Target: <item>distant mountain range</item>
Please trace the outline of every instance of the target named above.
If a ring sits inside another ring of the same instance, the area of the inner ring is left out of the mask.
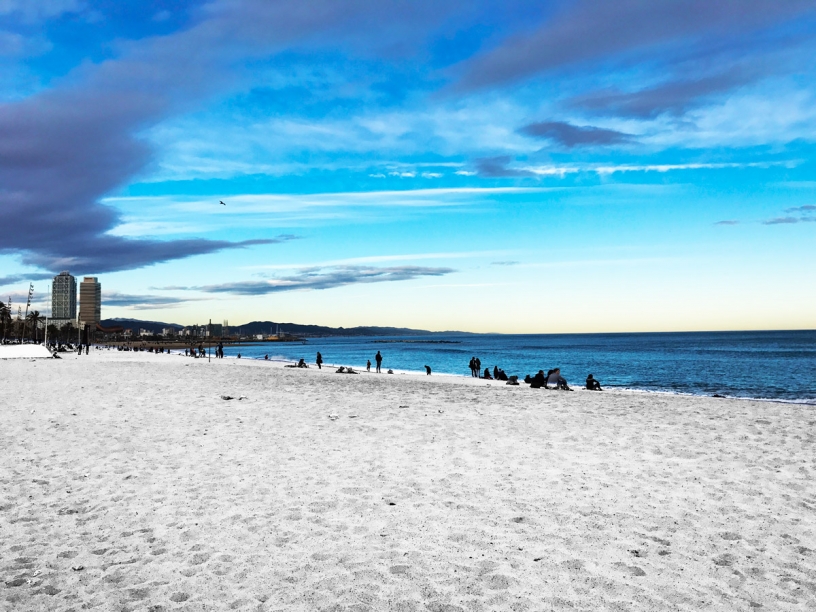
[[[369,326],[346,328],[341,327],[337,328],[317,325],[305,325],[286,322],[260,321],[254,321],[246,324],[230,326],[230,334],[255,335],[260,334],[267,335],[274,334],[278,328],[287,334],[299,336],[415,336],[432,334],[432,331],[406,328]],[[162,329],[169,328],[181,329],[185,326],[179,324],[124,318],[104,319],[100,324],[104,327],[120,326],[136,330],[145,329],[155,333],[161,333]],[[444,332],[448,333],[466,333],[464,332]]]

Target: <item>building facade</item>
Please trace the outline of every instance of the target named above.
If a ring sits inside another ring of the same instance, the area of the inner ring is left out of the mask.
[[[87,325],[90,326],[91,330],[95,330],[96,324],[101,322],[101,285],[96,277],[84,277],[79,289],[79,321],[81,326]]]
[[[58,275],[53,278],[52,289],[51,323],[59,327],[75,321],[77,316],[77,285],[76,278],[67,271],[63,271]]]

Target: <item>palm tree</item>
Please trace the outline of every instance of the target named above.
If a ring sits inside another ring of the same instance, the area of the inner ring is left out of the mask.
[[[26,325],[31,324],[33,328],[33,333],[35,344],[37,340],[37,330],[39,323],[44,322],[46,318],[40,314],[38,310],[34,310],[26,316]]]
[[[6,336],[6,330],[8,325],[11,321],[11,312],[9,307],[4,303],[0,302],[0,324],[2,324],[3,330],[3,340]]]

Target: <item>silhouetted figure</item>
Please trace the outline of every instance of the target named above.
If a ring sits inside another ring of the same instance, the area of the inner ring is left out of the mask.
[[[525,382],[529,382],[531,388],[540,389],[538,388],[546,387],[546,377],[543,370],[539,370],[535,376],[529,380],[525,379]]]
[[[498,367],[494,365],[493,374],[493,378],[497,380],[499,379],[499,372]]]
[[[495,374],[494,378],[497,380],[506,381],[508,381],[508,377],[505,372],[501,369],[498,369],[498,370]]]
[[[322,365],[323,361],[322,356],[320,352],[317,352],[316,359],[316,364],[320,370],[321,368],[322,370]]]
[[[599,380],[594,379],[593,374],[589,374],[586,380],[586,390],[602,390]]]
[[[366,368],[367,372],[370,372],[371,365],[371,361],[369,360],[367,360],[367,363]]]
[[[478,377],[478,371],[476,368],[475,361],[475,357],[472,357],[469,363],[469,367],[471,372],[471,376],[474,377]]]
[[[483,378],[488,380],[492,380],[492,376],[491,376],[489,368],[485,368]]]
[[[218,358],[222,358],[224,357],[223,348],[223,343],[221,342],[220,341],[216,349],[216,357]]]
[[[265,354],[264,360],[269,360],[268,354]]]
[[[308,368],[308,366],[303,358],[301,358],[298,363],[297,366],[299,368]]]
[[[239,352],[237,355],[237,359],[241,359],[241,355]]]
[[[377,373],[381,373],[381,364],[383,359],[381,354],[378,350],[375,356],[376,367],[376,371]]]
[[[481,370],[481,362],[479,358],[475,356],[475,362],[474,362],[476,370],[477,378]]]
[[[430,376],[432,371],[430,366],[426,365],[424,366],[426,370],[426,375],[428,375]]]

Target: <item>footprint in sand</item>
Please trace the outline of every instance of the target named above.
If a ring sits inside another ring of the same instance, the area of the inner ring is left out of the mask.
[[[176,603],[181,603],[188,600],[190,597],[190,595],[184,592],[177,592],[170,596],[170,600]]]
[[[150,590],[146,588],[137,588],[133,589],[128,589],[128,596],[131,601],[140,601],[147,598],[150,594]]]
[[[190,563],[192,565],[199,565],[205,563],[210,557],[210,553],[197,553],[192,556]]]
[[[729,553],[720,555],[713,560],[714,564],[718,566],[725,567],[733,565],[737,560],[735,556]]]
[[[59,553],[58,553],[57,557],[60,558],[71,559],[77,556],[78,555],[78,551],[63,551]]]

